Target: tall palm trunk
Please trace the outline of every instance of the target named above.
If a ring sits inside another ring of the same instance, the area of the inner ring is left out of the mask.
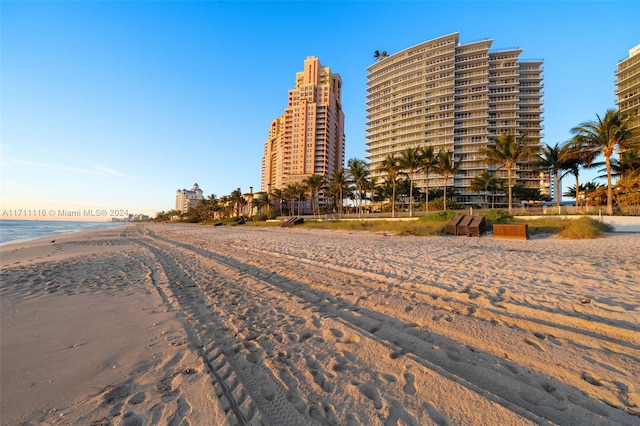
[[[410,186],[409,205],[409,216],[412,217],[413,217],[413,173],[410,173]]]
[[[612,184],[611,169],[611,161],[610,156],[605,156],[605,162],[607,174],[607,214],[612,216],[613,212],[612,200],[613,198]]]
[[[425,196],[425,211],[428,212],[429,210],[429,181],[428,183],[429,175],[428,170],[426,171]]]
[[[559,209],[560,207],[560,201],[561,195],[559,192],[559,175],[557,170],[554,170],[554,179],[555,185],[556,191],[555,189],[556,195],[556,205]]]
[[[448,176],[444,176],[444,187],[443,196],[444,194],[443,201],[443,210],[446,211],[447,209],[447,184]]]
[[[507,164],[508,180],[508,211],[510,215],[512,212],[512,173],[511,164]]]
[[[395,181],[392,185],[392,218],[395,218],[396,215],[395,210],[396,189],[396,186]]]
[[[577,174],[575,177],[576,199],[576,207],[580,207],[578,194],[579,190],[579,178]]]

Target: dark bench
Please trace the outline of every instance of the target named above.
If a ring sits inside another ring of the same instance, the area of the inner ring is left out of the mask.
[[[467,236],[475,236],[479,237],[484,234],[485,234],[486,230],[486,221],[484,217],[474,217],[470,224],[467,227]]]
[[[457,230],[456,235],[461,235],[468,236],[468,227],[471,223],[474,217],[470,216],[464,216],[457,226]]]
[[[493,238],[510,239],[516,239],[529,240],[528,224],[493,224]]]
[[[446,226],[446,233],[452,235],[457,235],[457,226],[464,216],[462,215],[455,215]]]
[[[295,216],[288,219],[288,220],[281,225],[281,227],[289,227],[304,223],[304,219],[303,218],[298,216]]]

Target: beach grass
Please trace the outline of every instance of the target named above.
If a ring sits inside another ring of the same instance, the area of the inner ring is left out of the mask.
[[[383,220],[379,219],[369,220],[365,218],[358,220],[342,220],[338,219],[330,220],[316,220],[312,218],[305,218],[305,222],[297,227],[312,229],[321,229],[351,231],[363,231],[383,233],[404,236],[408,235],[423,236],[446,235],[446,225],[456,213],[452,211],[445,211],[422,216],[413,220],[405,220],[399,221],[391,219]],[[583,217],[576,219],[569,219],[554,217],[527,220],[514,218],[497,211],[486,216],[489,230],[496,223],[515,223],[528,224],[530,235],[556,235],[561,238],[570,239],[599,238],[606,232],[612,232],[613,228],[609,225],[600,222],[587,217]],[[278,221],[250,221],[245,224],[249,226],[272,227],[280,226],[282,222]],[[235,221],[228,221],[225,225],[235,225]]]

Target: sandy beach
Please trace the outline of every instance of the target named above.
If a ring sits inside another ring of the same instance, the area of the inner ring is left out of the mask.
[[[40,424],[81,425],[510,425],[543,424],[580,425],[639,425],[640,416],[640,234],[610,234],[596,240],[566,240],[545,236],[523,241],[457,237],[401,237],[377,233],[275,228],[219,227],[149,224],[90,231],[1,247],[0,324],[0,417],[2,425]]]

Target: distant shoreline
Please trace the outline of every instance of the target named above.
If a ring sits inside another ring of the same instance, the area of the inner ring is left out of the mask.
[[[115,227],[124,225],[128,222],[113,222],[107,221],[101,222],[79,221],[56,221],[32,220],[2,219],[0,222],[0,247],[8,245],[27,242],[42,239],[54,238],[61,235],[89,230]]]

